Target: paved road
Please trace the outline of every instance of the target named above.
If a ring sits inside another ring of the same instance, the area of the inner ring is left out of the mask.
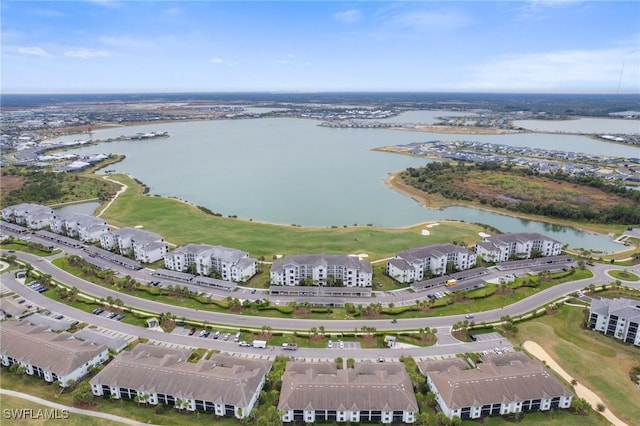
[[[47,261],[26,253],[16,253],[17,257],[30,263],[37,269],[66,284],[77,287],[80,291],[101,298],[119,298],[129,307],[155,312],[170,312],[179,317],[183,317],[197,321],[205,321],[210,324],[221,324],[238,327],[259,328],[266,324],[274,329],[307,331],[314,327],[324,326],[327,333],[334,333],[340,331],[359,329],[363,326],[374,327],[380,331],[389,331],[427,327],[438,329],[440,338],[437,346],[429,348],[410,348],[401,350],[402,355],[417,356],[430,354],[441,355],[464,352],[489,350],[498,345],[497,341],[477,342],[470,344],[457,343],[449,334],[451,325],[464,319],[464,315],[446,316],[429,318],[401,319],[396,324],[388,320],[329,320],[325,321],[298,319],[281,319],[208,312],[178,307],[135,297],[111,290],[88,282],[59,269]],[[82,321],[129,334],[176,344],[258,354],[265,354],[266,351],[252,348],[241,348],[232,342],[229,342],[168,334],[132,326],[82,312],[50,299],[30,289],[16,281],[11,274],[6,273],[1,276],[3,284],[13,291],[26,297],[42,307]],[[614,267],[608,265],[596,265],[592,268],[595,278],[561,284],[540,292],[524,300],[502,308],[475,314],[475,323],[494,321],[505,315],[516,316],[530,311],[551,301],[592,284],[604,284],[614,280],[605,271]],[[322,358],[327,356],[326,349],[308,349],[299,348],[297,356]],[[362,356],[361,350],[351,350],[340,350],[340,356]],[[389,356],[389,350],[371,350],[371,357]],[[384,297],[378,297],[371,301],[385,303]],[[629,269],[640,274],[639,265]],[[636,288],[640,288],[640,283],[626,283]],[[279,349],[269,349],[270,356],[274,351],[283,352]],[[400,350],[393,349],[394,356]],[[331,353],[331,357],[339,356]]]
[[[59,313],[67,317],[108,329],[127,334],[169,344],[210,349],[217,349],[222,351],[249,354],[255,356],[271,357],[277,355],[295,356],[307,359],[332,359],[336,357],[351,357],[355,359],[399,358],[401,356],[442,356],[468,352],[476,352],[493,349],[498,346],[503,347],[511,347],[506,340],[498,339],[488,341],[467,343],[459,342],[452,338],[446,339],[435,346],[423,348],[419,347],[386,349],[342,349],[336,348],[330,349],[300,348],[295,352],[285,351],[279,348],[272,347],[265,349],[241,347],[236,343],[229,341],[206,339],[191,336],[172,333],[166,333],[123,323],[77,310],[62,303],[53,300],[32,290],[15,279],[12,273],[7,272],[1,275],[2,284],[10,290],[26,298],[36,304],[53,312]],[[255,320],[264,322],[264,318],[251,317]],[[443,332],[449,329],[445,328]]]

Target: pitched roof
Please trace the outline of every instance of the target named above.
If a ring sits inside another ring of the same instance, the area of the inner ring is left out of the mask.
[[[355,363],[354,368],[338,369],[333,362],[306,363],[301,362],[289,362],[282,378],[281,394],[277,410],[346,410],[359,411],[363,410],[404,411],[418,412],[418,406],[410,379],[403,363]]]
[[[477,364],[477,368],[469,368],[463,360],[449,361],[424,361],[419,364],[420,370],[430,378],[447,406],[451,409],[500,403],[566,396],[572,396],[571,392],[537,360],[531,359],[522,353],[511,353],[502,355],[487,355],[482,358],[483,362]]]
[[[183,399],[193,399],[244,407],[248,405],[252,397],[256,393],[271,365],[269,361],[214,354],[209,360],[203,359],[196,363],[186,362],[192,351],[174,349],[139,343],[132,351],[121,353],[106,367],[91,380],[90,384],[96,384],[130,388],[149,393],[159,393]]]
[[[439,257],[446,256],[450,253],[458,253],[475,254],[466,248],[452,244],[437,244],[428,246],[415,248],[403,251],[397,254],[397,257],[404,259],[408,261],[425,259],[433,257]]]
[[[304,254],[302,255],[296,255],[288,256],[284,259],[278,259],[274,261],[271,270],[273,272],[282,272],[286,266],[296,266],[305,265],[313,267],[322,266],[339,266],[354,269],[358,269],[364,272],[370,273],[372,271],[370,262],[361,262],[358,257],[343,255],[319,254]]]
[[[9,356],[21,362],[37,366],[47,371],[51,371],[59,376],[64,376],[74,371],[107,349],[105,345],[98,345],[88,342],[75,339],[72,334],[66,332],[58,333],[47,331],[47,327],[42,325],[34,326],[25,321],[20,323],[4,322],[0,328],[0,333],[2,344],[0,351],[2,355]]]
[[[592,301],[590,311],[597,314],[606,316],[613,315],[626,319],[627,321],[640,322],[640,301],[631,299],[623,298],[608,299],[604,298],[594,298]]]

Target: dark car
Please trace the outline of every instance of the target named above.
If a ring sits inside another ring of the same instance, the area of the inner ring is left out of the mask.
[[[191,335],[195,334],[196,330],[196,328],[192,328],[190,329],[188,334]]]

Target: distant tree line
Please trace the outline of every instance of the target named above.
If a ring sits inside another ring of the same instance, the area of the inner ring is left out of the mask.
[[[620,183],[608,181],[594,174],[572,175],[559,171],[543,175],[534,170],[491,162],[468,165],[462,163],[455,165],[443,162],[432,162],[421,168],[407,168],[400,176],[406,184],[429,194],[438,194],[448,199],[478,202],[496,208],[536,215],[565,219],[603,223],[640,224],[640,192],[629,189]],[[471,175],[477,171],[507,173],[520,176],[542,177],[579,186],[595,188],[614,197],[624,198],[625,203],[612,203],[606,206],[590,203],[574,206],[567,203],[553,200],[553,193],[549,193],[545,201],[531,200],[512,200],[501,194],[494,195],[474,192],[462,183],[467,179],[472,179]]]

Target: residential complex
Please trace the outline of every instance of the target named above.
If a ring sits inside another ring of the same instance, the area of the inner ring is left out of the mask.
[[[565,386],[539,361],[531,359],[524,353],[517,352],[500,355],[484,355],[474,369],[461,358],[421,361],[418,365],[422,373],[426,375],[428,385],[434,393],[441,410],[449,419],[457,415],[463,420],[492,415],[500,415],[530,411],[543,411],[560,408],[570,408],[573,395],[571,391]]]
[[[25,369],[26,374],[38,376],[48,382],[59,382],[60,386],[66,387],[87,375],[90,369],[108,360],[108,350],[106,346],[76,339],[72,334],[65,332],[57,333],[50,330],[46,325],[32,325],[26,321],[19,322],[5,321],[0,328],[0,340],[2,344],[0,348],[1,362],[3,366],[10,366],[16,364]]]
[[[356,362],[353,368],[338,369],[335,362],[289,362],[283,376],[278,411],[283,413],[282,418],[283,422],[353,422],[414,423],[418,410],[418,406],[411,382],[403,363],[388,363]]]
[[[249,254],[240,250],[219,246],[215,246],[203,244],[188,244],[169,253],[164,256],[165,268],[173,271],[184,272],[190,270],[194,271],[198,274],[207,276],[214,272],[218,274],[222,280],[237,282],[245,282],[255,275],[257,271],[257,260],[249,257]]]
[[[638,330],[640,322],[640,301],[623,298],[612,299],[598,298],[594,298],[591,303],[589,320],[591,329],[603,332],[606,336],[611,336],[626,343],[632,344],[636,346],[640,346],[640,334]]]
[[[225,355],[214,355],[209,359],[202,358],[197,362],[188,362],[194,351],[189,349],[171,348],[138,343],[131,351],[121,353],[90,381],[94,396],[106,396],[117,399],[134,399],[138,402],[153,405],[164,404],[188,411],[199,411],[212,413],[216,415],[240,418],[247,417],[257,402],[267,374],[271,367],[271,361]]]
[[[443,275],[448,272],[473,268],[476,264],[476,254],[466,248],[452,244],[440,244],[406,250],[395,255],[395,257],[387,262],[387,274],[400,283],[408,283],[422,280],[426,277]]]
[[[372,279],[372,268],[370,263],[360,261],[358,257],[342,255],[311,254],[307,255],[300,255],[288,256],[284,259],[279,259],[274,262],[271,268],[270,277],[272,284],[294,286],[310,281],[314,285],[322,286],[335,284],[347,287],[371,287]]]
[[[2,216],[3,220],[25,226],[30,229],[41,229],[50,226],[52,220],[55,214],[51,208],[39,205],[25,203],[7,207],[2,210]]]
[[[90,215],[71,213],[72,214],[57,215],[52,218],[50,228],[52,232],[76,238],[83,242],[99,242],[101,235],[108,232],[110,228],[104,220]]]
[[[476,255],[487,262],[503,262],[514,259],[527,259],[533,257],[537,257],[556,256],[561,254],[562,246],[560,242],[538,233],[509,233],[507,234],[499,234],[484,238],[483,241],[476,244]]]
[[[109,231],[100,235],[100,244],[103,249],[108,250],[117,249],[121,255],[128,255],[133,254],[134,259],[146,263],[151,263],[161,259],[168,251],[168,245],[160,235],[144,230],[132,228],[122,228],[113,231]]]

